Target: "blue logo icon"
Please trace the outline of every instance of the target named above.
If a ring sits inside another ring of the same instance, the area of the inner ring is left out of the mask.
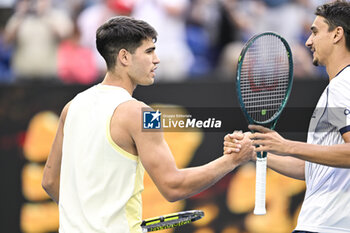
[[[158,109],[157,111],[144,111],[143,114],[143,128],[146,129],[160,129],[161,127],[161,111],[160,113]]]
[[[350,114],[350,111],[347,107],[344,111],[344,113],[346,116]]]

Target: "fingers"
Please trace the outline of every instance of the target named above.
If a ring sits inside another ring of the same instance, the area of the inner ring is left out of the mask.
[[[257,131],[263,133],[267,133],[272,131],[274,131],[270,129],[259,125],[249,125],[248,128],[253,131]]]
[[[236,153],[240,152],[241,146],[242,148],[241,144],[237,143],[230,142],[228,141],[224,141],[224,145],[223,150],[224,150],[224,154],[229,154],[234,152]]]
[[[225,147],[223,149],[224,154],[239,153],[240,152],[240,148]]]
[[[229,141],[237,143],[238,141],[243,139],[245,135],[241,132],[243,131],[235,131],[231,134],[227,134],[224,138],[225,141]]]
[[[238,143],[238,141],[239,139],[234,136],[232,138],[232,134],[228,134],[224,137],[224,141],[232,142],[237,143]]]
[[[241,144],[239,142],[235,143],[235,142],[224,141],[224,146],[229,147],[241,148]]]
[[[224,147],[223,150],[224,154],[239,153],[240,152],[240,148],[234,148],[228,147]]]
[[[242,131],[238,131],[236,130],[231,134],[227,134],[224,138],[224,144],[223,151],[224,149],[224,154],[237,153],[241,151],[242,145],[246,145],[248,140],[250,143],[250,141],[249,137],[245,137],[246,135],[248,136],[250,135],[250,131],[249,133],[243,133]]]
[[[242,140],[244,137],[244,133],[243,135],[242,131],[235,130],[232,134],[228,134],[231,139],[233,139]]]
[[[228,147],[232,148],[239,149],[242,147],[241,144],[237,143],[233,143],[225,141],[224,143],[224,147],[230,148]]]
[[[265,139],[269,136],[263,133],[253,133],[249,135],[249,137],[251,140],[264,139]]]
[[[245,132],[244,133],[245,136],[250,136],[252,133],[249,131]]]
[[[252,140],[252,145],[256,147],[257,146],[265,146],[266,141],[262,140]]]

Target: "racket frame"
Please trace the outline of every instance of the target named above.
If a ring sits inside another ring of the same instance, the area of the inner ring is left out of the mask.
[[[247,41],[242,50],[239,57],[237,66],[236,89],[239,102],[241,109],[249,124],[255,124],[264,126],[274,130],[277,121],[286,104],[289,98],[292,87],[293,79],[293,62],[292,53],[289,45],[285,39],[281,36],[273,32],[266,32],[255,35]],[[243,102],[240,85],[241,71],[242,66],[245,55],[248,50],[253,43],[259,38],[266,35],[271,35],[279,38],[284,45],[286,49],[289,62],[290,66],[289,67],[289,73],[288,88],[284,99],[278,110],[274,115],[274,117],[262,122],[256,121],[248,114],[245,106]]]
[[[149,232],[161,230],[180,226],[196,221],[200,219],[204,216],[204,212],[200,210],[187,210],[189,211],[184,211],[165,215],[152,218],[150,218],[143,220],[141,224],[142,230],[142,232]]]
[[[238,61],[237,67],[236,88],[239,103],[243,113],[249,124],[253,124],[260,125],[267,127],[273,130],[283,110],[286,105],[290,95],[292,87],[293,79],[293,62],[292,53],[289,45],[285,39],[279,35],[273,32],[265,32],[256,35],[246,42],[240,54]],[[248,114],[244,103],[243,102],[241,90],[241,85],[240,81],[241,77],[241,71],[245,55],[248,50],[253,43],[259,38],[268,35],[277,37],[285,46],[288,58],[289,66],[289,76],[287,90],[283,101],[276,113],[271,118],[267,120],[262,122],[256,121]],[[263,153],[257,152],[256,171],[256,183],[255,202],[254,215],[262,215],[266,214],[266,180],[267,158],[267,152],[261,152]]]

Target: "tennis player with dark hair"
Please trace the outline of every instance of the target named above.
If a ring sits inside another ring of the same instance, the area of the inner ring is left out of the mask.
[[[161,132],[143,132],[141,127],[142,117],[142,108],[149,107],[131,96],[137,85],[150,85],[154,83],[155,70],[160,62],[155,52],[156,32],[150,25],[143,21],[127,17],[116,17],[111,19],[98,29],[96,41],[98,50],[105,60],[108,70],[102,83],[94,86],[79,94],[65,106],[61,114],[57,134],[45,167],[42,185],[47,192],[59,205],[60,233],[81,232],[85,233],[96,232],[117,232],[130,233],[141,232],[141,221],[142,213],[141,192],[143,188],[143,175],[146,170],[164,197],[171,202],[186,198],[198,193],[212,185],[243,162],[249,161],[253,156],[253,147],[248,136],[241,134],[237,135],[237,139],[243,138],[244,148],[238,153],[226,154],[207,164],[197,167],[181,169],[177,168],[171,152]]]
[[[308,134],[307,143],[298,142],[285,139],[276,132],[261,126],[251,125],[250,129],[258,132],[251,134],[252,143],[259,146],[256,151],[269,151],[267,165],[274,170],[287,176],[306,181],[306,193],[299,217],[295,232],[314,232],[331,233],[350,232],[350,119],[350,2],[342,1],[336,1],[317,7],[316,12],[316,17],[311,27],[312,33],[305,44],[313,53],[313,65],[325,65],[329,78],[329,83],[320,98],[310,122]],[[225,146],[234,146],[227,135],[226,136]],[[224,148],[228,153],[232,150]]]

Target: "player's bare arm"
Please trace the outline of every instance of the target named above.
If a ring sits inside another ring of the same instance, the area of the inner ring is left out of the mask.
[[[211,162],[202,166],[182,169],[177,168],[171,152],[163,136],[163,132],[142,132],[141,126],[142,108],[149,106],[137,101],[129,101],[119,106],[118,110],[121,115],[128,113],[121,122],[125,131],[126,127],[128,132],[134,143],[137,154],[140,158],[144,167],[164,197],[170,201],[175,201],[183,199],[198,193],[212,185],[243,162],[250,160],[253,149],[248,138],[242,142],[243,147],[239,153],[235,154],[226,154]]]
[[[270,153],[268,153],[267,158],[267,166],[273,170],[281,174],[292,178],[301,180],[305,180],[305,161],[294,157],[289,156],[285,156],[283,157]]]
[[[321,164],[329,166],[345,168],[350,168],[350,132],[344,133],[342,136],[344,140],[344,144],[333,145],[329,146],[310,144],[302,142],[293,141],[285,139],[276,132],[272,130],[260,126],[253,125],[248,127],[251,129],[258,132],[251,135],[251,137],[254,141],[254,145],[260,145],[254,151],[265,151],[284,156],[292,156],[299,159]]]
[[[56,135],[49,155],[45,165],[42,183],[42,186],[51,198],[57,203],[59,202],[59,194],[60,174],[62,154],[63,136],[63,131],[65,119],[67,114],[70,102],[63,109],[59,119],[59,123]]]

